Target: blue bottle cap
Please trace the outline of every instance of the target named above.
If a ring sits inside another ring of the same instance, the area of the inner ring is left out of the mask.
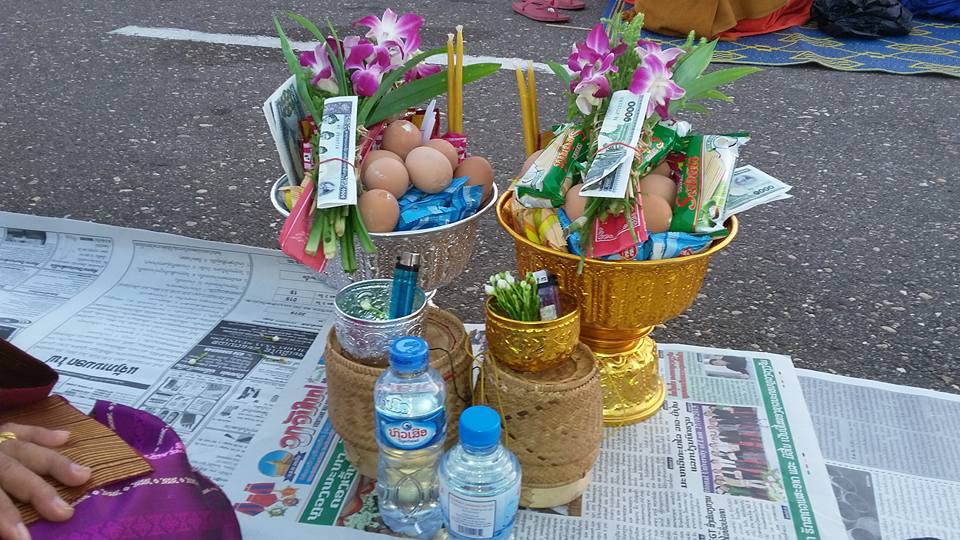
[[[424,370],[429,360],[429,347],[426,341],[422,338],[414,336],[404,336],[393,340],[390,348],[389,361],[391,368],[397,371],[406,373]]]
[[[496,445],[500,439],[501,426],[499,414],[492,408],[485,406],[471,406],[462,413],[459,420],[459,433],[461,445],[471,449],[485,449]]]

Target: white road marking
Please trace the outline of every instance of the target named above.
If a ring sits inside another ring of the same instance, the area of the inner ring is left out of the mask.
[[[127,26],[113,30],[108,33],[125,36],[150,38],[177,41],[182,41],[279,49],[281,44],[279,38],[269,36],[211,33],[175,28]],[[464,55],[464,65],[471,65],[481,63],[500,63],[503,70],[526,69],[529,61],[521,58],[508,58],[478,55]],[[310,50],[316,47],[318,42],[291,41],[291,46],[297,50]],[[425,62],[431,64],[445,66],[447,61],[445,55],[436,55],[428,58]],[[554,73],[545,63],[533,62],[534,71],[544,73]]]

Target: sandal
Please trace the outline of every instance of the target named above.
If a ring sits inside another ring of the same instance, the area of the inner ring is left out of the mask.
[[[569,17],[558,12],[555,6],[556,0],[523,0],[511,3],[513,11],[523,16],[538,22],[553,23],[563,23],[569,21]],[[576,0],[566,0],[569,1],[578,1]]]
[[[553,3],[554,7],[563,10],[581,10],[585,9],[586,5],[584,1],[580,0],[554,0]]]

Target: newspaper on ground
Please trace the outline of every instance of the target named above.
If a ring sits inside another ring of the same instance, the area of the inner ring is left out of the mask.
[[[169,422],[187,444],[191,462],[226,489],[247,538],[301,537],[315,533],[331,539],[372,538],[389,533],[377,516],[374,480],[361,477],[350,465],[328,418],[323,344],[332,318],[332,299],[340,286],[273,251],[81,222],[0,212],[0,334],[61,372],[56,390],[84,411],[100,398],[140,407]],[[668,396],[659,414],[641,424],[608,430],[589,488],[581,498],[562,508],[519,512],[516,539],[567,539],[802,539],[877,538],[956,537],[960,483],[957,450],[960,398],[806,372],[802,387],[813,412],[813,423],[790,359],[777,355],[660,344],[661,365]],[[829,462],[820,455],[814,424]],[[477,332],[473,344],[482,350],[483,335]]]
[[[0,212],[0,335],[58,370],[60,378],[54,390],[83,411],[88,411],[99,398],[142,408],[172,425],[188,447],[191,462],[219,484],[233,477],[238,463],[290,381],[303,381],[315,368],[333,311],[333,299],[338,287],[275,251],[75,221]]]
[[[799,380],[815,426],[848,537],[857,540],[900,540],[916,538],[960,539],[960,396],[939,392],[798,369]]]

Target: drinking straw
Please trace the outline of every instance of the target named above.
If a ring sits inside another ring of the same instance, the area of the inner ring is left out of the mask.
[[[453,34],[448,34],[447,49],[447,132],[455,132],[455,102],[456,98],[455,89],[455,67]]]
[[[539,139],[540,134],[538,112],[537,94],[534,71],[533,62],[528,60],[528,68],[527,72],[528,82],[528,104],[530,108],[531,127],[534,144],[534,152],[540,148]]]
[[[520,101],[521,117],[524,136],[524,146],[527,158],[534,152],[534,142],[531,135],[531,130],[530,109],[528,101],[527,88],[521,69],[519,67],[515,68],[518,88],[518,93]]]
[[[457,57],[456,72],[456,88],[457,94],[456,117],[456,133],[463,133],[463,56],[464,50],[463,29],[462,25],[456,25],[457,34],[456,53]]]

